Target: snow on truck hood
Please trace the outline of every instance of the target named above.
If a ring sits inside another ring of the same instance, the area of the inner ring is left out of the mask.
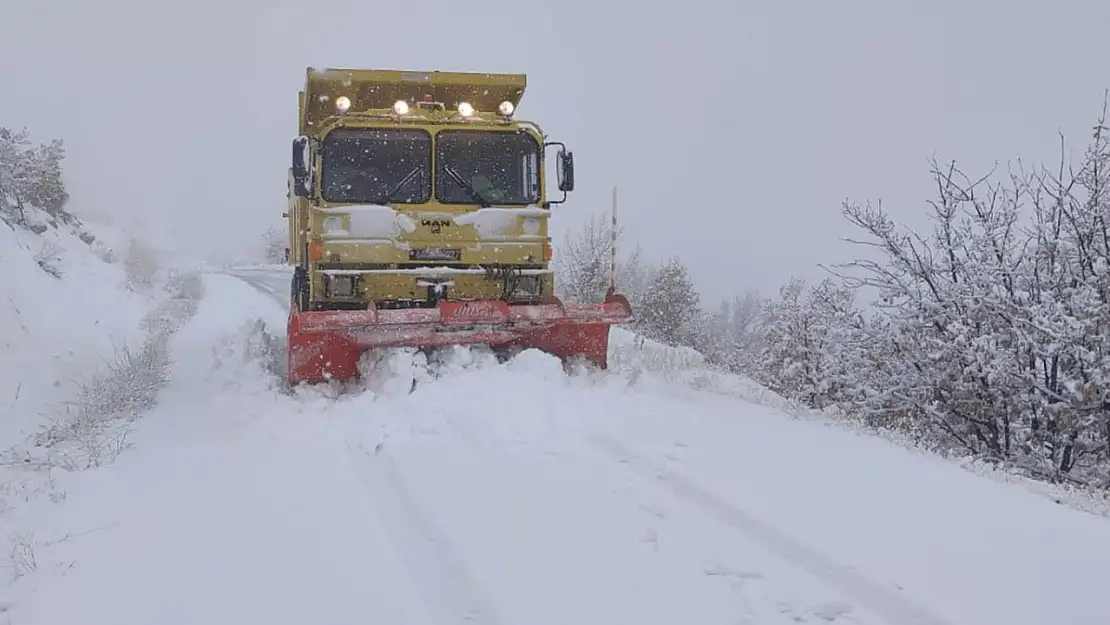
[[[459,225],[470,225],[474,227],[480,240],[505,237],[507,232],[523,218],[521,239],[540,238],[541,220],[549,217],[550,211],[533,205],[525,207],[489,207],[467,212],[423,211],[415,210],[403,212],[386,205],[349,205],[326,208],[314,208],[320,213],[331,216],[347,216],[347,228],[329,231],[326,238],[385,239],[395,239],[403,233],[411,234],[417,229],[417,219],[448,219]]]

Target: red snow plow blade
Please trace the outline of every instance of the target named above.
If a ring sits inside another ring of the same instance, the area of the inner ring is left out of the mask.
[[[625,296],[610,292],[603,304],[564,304],[556,300],[550,304],[514,305],[495,300],[460,302],[441,301],[436,308],[385,310],[373,308],[353,311],[291,311],[288,324],[288,382],[291,387],[303,382],[318,383],[331,379],[348,380],[358,377],[358,361],[363,351],[383,347],[407,347],[430,348],[458,345],[487,345],[496,349],[539,349],[563,360],[582,357],[602,368],[606,368],[610,325],[627,323],[632,318],[630,304]]]

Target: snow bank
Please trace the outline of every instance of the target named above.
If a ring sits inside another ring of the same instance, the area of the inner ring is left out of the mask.
[[[141,321],[154,304],[152,297],[125,289],[128,278],[122,264],[105,262],[115,258],[112,251],[81,240],[79,232],[67,226],[47,227],[40,235],[24,227],[0,223],[0,263],[4,276],[0,283],[0,408],[5,416],[0,422],[0,447],[6,448],[26,438],[64,407],[77,390],[77,383],[89,371],[105,365],[120,347],[134,343],[143,337]],[[28,210],[28,218],[36,215]]]
[[[659,380],[682,385],[699,390],[712,392],[775,408],[789,414],[797,416],[808,413],[806,409],[790,401],[747,377],[728,372],[709,363],[701,353],[689,347],[672,347],[646,338],[624,328],[614,327],[611,332],[609,354],[611,369],[632,376],[646,375]]]
[[[870,425],[855,416],[832,407],[823,411],[805,411],[811,418],[839,428],[854,432],[861,436],[878,438],[896,445],[909,452],[925,457],[940,458],[973,474],[996,482],[1016,485],[1047,498],[1056,503],[1081,511],[1100,516],[1110,518],[1110,492],[1086,485],[1065,482],[1055,483],[1029,476],[1027,471],[1020,467],[976,457],[972,454],[940,451],[922,444],[909,434]]]
[[[161,271],[154,251],[135,241],[121,253],[105,245],[78,223],[62,224],[33,209],[26,209],[23,223],[0,222],[0,265],[5,273],[0,285],[0,436],[0,515],[40,495],[54,500],[62,495],[55,485],[56,470],[76,470],[109,462],[126,447],[130,421],[154,404],[156,394],[165,380],[166,340],[190,314],[200,293],[195,275]],[[0,546],[16,554],[21,540],[10,535]]]
[[[702,354],[689,347],[672,347],[645,338],[623,328],[613,328],[610,340],[610,362],[613,369],[634,380],[642,376],[652,380],[681,385],[693,390],[704,391],[736,398],[775,409],[786,415],[841,429],[865,438],[877,438],[896,445],[911,453],[930,458],[939,456],[936,452],[923,448],[909,436],[888,430],[870,427],[850,415],[831,410],[817,411],[791,401],[749,378],[728,372],[707,362]],[[1025,476],[1017,469],[967,456],[948,456],[946,460],[972,473],[996,482],[1018,485],[1053,501],[1087,513],[1110,517],[1110,497],[1107,493],[1071,484],[1054,484]]]

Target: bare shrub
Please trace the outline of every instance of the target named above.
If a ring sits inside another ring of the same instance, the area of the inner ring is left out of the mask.
[[[61,247],[54,241],[43,239],[41,243],[39,251],[35,253],[34,260],[42,270],[54,277],[59,279],[64,276],[57,266],[61,259]]]

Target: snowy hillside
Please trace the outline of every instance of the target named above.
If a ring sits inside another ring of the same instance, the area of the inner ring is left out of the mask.
[[[43,212],[27,211],[28,227],[0,222],[0,264],[4,269],[4,280],[0,282],[0,337],[4,354],[0,379],[0,398],[6,414],[0,425],[0,441],[10,444],[31,434],[39,426],[64,411],[63,398],[76,392],[86,373],[110,361],[115,350],[142,338],[141,321],[152,305],[150,298],[125,289],[126,274],[121,264],[105,262],[106,250],[97,255],[95,247],[80,239],[80,230],[49,219]]]
[[[0,264],[5,274],[0,283],[0,527],[4,514],[39,498],[56,500],[64,496],[53,481],[58,472],[105,465],[129,446],[128,437],[133,420],[152,406],[166,378],[167,338],[188,312],[188,301],[200,295],[199,275],[167,272],[159,268],[155,256],[140,245],[109,246],[71,215],[61,219],[29,206],[16,215],[0,213]],[[27,565],[18,563],[23,534],[0,536],[3,569],[19,578]]]
[[[0,597],[0,609],[14,624],[251,622],[528,623],[861,623],[975,625],[1103,624],[1100,573],[1110,561],[1110,523],[1024,490],[978,477],[942,459],[908,451],[881,439],[785,414],[783,401],[744,379],[711,371],[691,351],[673,350],[615,331],[611,372],[566,376],[555,359],[530,351],[501,366],[477,349],[461,349],[425,366],[396,353],[388,375],[371,380],[363,393],[335,397],[320,388],[284,393],[273,364],[279,355],[288,283],[285,271],[259,267],[205,275],[179,330],[165,343],[168,367],[155,404],[133,424],[128,448],[110,466],[75,472],[52,464],[46,488],[9,499],[0,521],[11,586]],[[410,376],[422,379],[416,392],[408,394]]]

